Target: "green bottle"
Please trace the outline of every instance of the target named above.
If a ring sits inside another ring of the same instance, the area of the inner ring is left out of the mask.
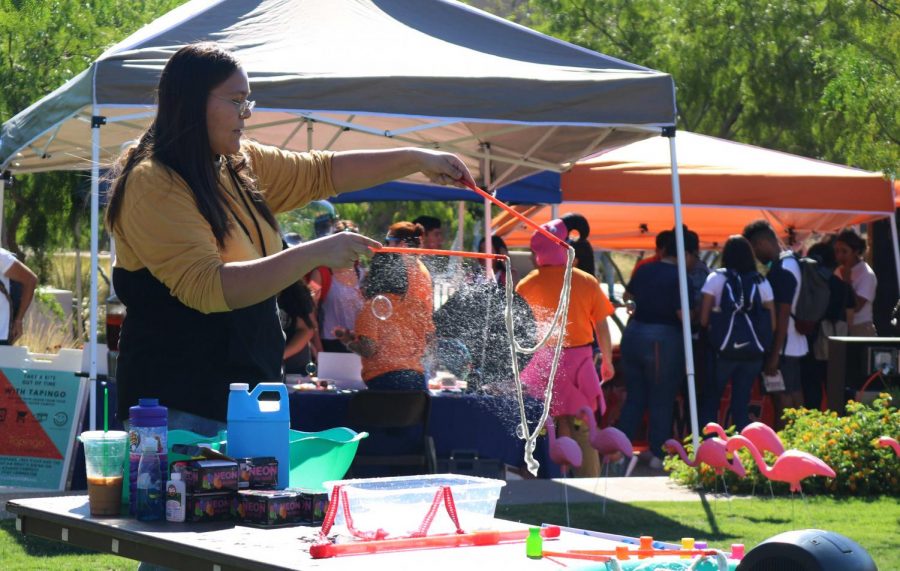
[[[531,527],[526,541],[526,557],[533,559],[541,559],[542,557],[543,549],[541,531],[541,527]]]

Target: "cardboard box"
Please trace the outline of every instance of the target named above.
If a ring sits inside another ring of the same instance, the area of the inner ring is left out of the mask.
[[[238,467],[237,462],[221,460],[192,460],[175,462],[172,467],[172,472],[182,473],[182,478],[185,483],[187,494],[206,494],[213,493],[234,492],[238,491]]]
[[[301,520],[301,496],[294,492],[270,490],[240,490],[238,494],[236,511],[237,521],[244,524],[256,525],[268,527],[299,524]]]
[[[235,495],[232,491],[227,493],[207,494],[187,494],[185,520],[189,522],[204,522],[229,521],[234,519],[235,509]]]
[[[256,457],[252,458],[243,458],[237,459],[239,474],[238,489],[256,489],[271,490],[276,488],[278,481],[278,460],[274,457]]]

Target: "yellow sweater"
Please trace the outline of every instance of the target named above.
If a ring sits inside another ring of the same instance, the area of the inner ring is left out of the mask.
[[[116,240],[116,266],[131,272],[146,268],[185,305],[204,313],[229,311],[221,284],[220,269],[225,263],[258,259],[263,256],[253,218],[260,224],[267,254],[282,250],[280,235],[255,210],[249,211],[241,200],[224,164],[220,167],[219,178],[230,206],[231,230],[220,250],[209,225],[199,211],[187,184],[176,174],[155,161],[147,160],[136,166],[129,175],[118,221],[113,234]],[[242,150],[270,209],[275,213],[288,211],[302,206],[313,200],[325,199],[335,194],[331,174],[332,152],[295,153],[245,140]],[[249,237],[233,219],[234,212],[250,232]]]

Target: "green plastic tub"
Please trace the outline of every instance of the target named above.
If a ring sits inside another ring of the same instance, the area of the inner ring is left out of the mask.
[[[360,440],[368,436],[366,432],[357,433],[349,428],[338,427],[318,432],[290,431],[290,487],[298,487],[324,491],[323,483],[330,480],[339,480],[343,478],[355,457]]]
[[[358,433],[348,428],[338,427],[318,432],[290,431],[290,469],[289,486],[324,491],[323,483],[330,480],[339,480],[343,478],[355,457],[360,440],[368,436],[366,432]],[[170,465],[175,462],[189,459],[189,457],[171,452],[174,444],[207,444],[214,450],[227,452],[227,431],[221,431],[217,436],[205,436],[186,430],[169,430],[168,435],[169,461]]]

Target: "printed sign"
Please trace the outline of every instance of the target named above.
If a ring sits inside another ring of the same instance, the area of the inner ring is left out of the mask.
[[[82,404],[87,395],[87,381],[70,372],[48,370],[1,367],[0,372],[0,486],[6,486],[63,490],[65,487],[76,436],[81,419]]]

